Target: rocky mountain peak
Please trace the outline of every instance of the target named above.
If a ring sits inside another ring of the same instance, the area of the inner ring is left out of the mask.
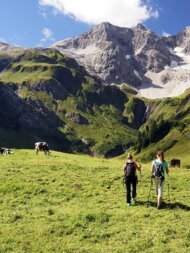
[[[103,22],[99,24],[93,27],[92,26],[92,31],[93,31],[108,30],[113,29],[115,26],[108,22]]]
[[[10,45],[4,42],[0,42],[0,46],[8,46]]]
[[[17,54],[23,51],[23,48],[17,46],[9,45],[9,44],[4,42],[0,42],[0,53],[6,54],[8,55]]]
[[[76,59],[78,63],[83,65],[91,75],[97,76],[102,80],[109,84],[117,84],[126,83],[130,85],[137,86],[148,81],[145,75],[147,71],[152,71],[157,73],[165,69],[166,66],[171,66],[174,61],[177,65],[180,61],[180,58],[169,49],[170,45],[171,45],[173,49],[176,44],[176,39],[170,37],[170,41],[159,37],[156,33],[148,29],[141,24],[137,24],[134,28],[119,27],[106,22],[94,26],[90,31],[75,38],[62,41],[63,42],[56,43],[52,46],[67,55]],[[185,37],[184,35],[180,37],[183,42]],[[190,36],[185,36],[189,38]]]
[[[135,30],[142,30],[146,31],[148,29],[144,28],[146,27],[144,26],[140,23],[139,23],[132,29]]]
[[[190,26],[187,26],[183,29],[187,32],[190,33]]]
[[[184,52],[184,53],[189,54],[190,54],[190,26],[188,26],[184,28],[181,32],[177,34],[176,39],[176,43],[178,47],[182,47]]]

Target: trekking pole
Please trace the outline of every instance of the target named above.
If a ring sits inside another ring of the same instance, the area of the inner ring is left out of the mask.
[[[140,170],[140,180],[142,183],[142,166],[143,165],[139,164]]]
[[[169,206],[170,204],[170,184],[168,182],[168,196]]]
[[[147,208],[149,206],[150,202],[150,197],[152,189],[153,184],[152,177],[151,178],[150,187],[149,192],[147,204]]]
[[[171,203],[170,202],[170,182],[168,182],[168,198],[169,206],[169,208]]]
[[[170,180],[169,180],[168,181],[168,197],[169,207],[170,205]],[[169,179],[169,175],[168,177],[167,175],[168,179]]]
[[[140,181],[142,184],[142,172],[140,172]]]

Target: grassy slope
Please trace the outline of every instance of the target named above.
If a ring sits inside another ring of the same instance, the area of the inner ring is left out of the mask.
[[[190,171],[186,169],[171,169],[171,209],[156,210],[153,206],[147,207],[146,202],[149,189],[149,165],[144,165],[142,182],[138,185],[138,197],[141,201],[139,205],[128,208],[125,205],[125,192],[123,188],[121,179],[122,171],[121,167],[123,162],[116,159],[112,160],[106,160],[82,156],[52,152],[52,156],[48,159],[41,153],[37,158],[33,150],[15,150],[15,154],[11,156],[0,156],[0,170],[1,176],[0,197],[0,252],[98,252],[160,252],[185,253],[190,251],[190,230],[189,226],[190,194],[188,190],[190,175]],[[155,201],[155,195],[153,191],[151,201]],[[164,197],[167,202],[167,193],[166,188]],[[82,186],[82,189],[77,189],[77,184]]]
[[[145,124],[141,127],[141,131],[147,127],[145,126],[150,126],[150,122],[153,120],[158,123],[161,119],[168,123],[171,127],[170,131],[161,140],[153,142],[147,147],[142,150],[138,156],[139,158],[147,160],[151,160],[154,155],[156,150],[161,149],[167,149],[167,154],[171,156],[171,158],[176,158],[184,160],[184,165],[188,165],[187,153],[190,148],[190,126],[189,128],[190,118],[189,114],[190,108],[189,100],[190,94],[190,90],[187,90],[184,94],[178,97],[174,98],[168,98],[160,100],[149,100],[148,102],[153,109],[153,112]]]

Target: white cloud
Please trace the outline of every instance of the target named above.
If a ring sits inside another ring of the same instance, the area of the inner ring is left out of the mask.
[[[168,33],[163,31],[162,34],[163,37],[168,37],[172,35]]]
[[[38,0],[41,6],[51,6],[57,11],[64,14],[72,17],[80,21],[90,24],[97,24],[103,22],[109,22],[115,25],[127,27],[131,27],[136,25],[137,23],[141,23],[145,21],[150,18],[158,18],[159,14],[157,10],[153,10],[152,6],[150,1],[146,2],[146,4],[141,0]]]
[[[47,15],[46,11],[44,7],[40,6],[39,8],[39,12],[40,16],[41,16],[45,19],[47,19]]]
[[[50,29],[46,27],[45,28],[44,27],[42,31],[43,37],[40,41],[43,42],[52,41],[56,40],[53,38],[53,31]]]
[[[159,18],[159,14],[158,10],[154,10],[156,11],[151,11],[151,17],[155,18]],[[152,10],[152,9],[151,8],[151,10]]]

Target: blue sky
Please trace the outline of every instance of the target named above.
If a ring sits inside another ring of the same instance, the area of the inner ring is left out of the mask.
[[[91,3],[94,9],[94,14],[93,12],[89,14],[90,5],[85,8],[80,3],[87,4],[87,0],[17,0],[4,0],[0,2],[0,41],[4,41],[10,44],[19,45],[23,47],[33,47],[39,45],[44,46],[48,46],[52,44],[56,41],[75,36],[90,29],[92,23],[94,24],[100,20],[117,22],[136,25],[134,23],[139,21],[139,15],[141,15],[142,22],[150,29],[154,30],[159,34],[166,33],[175,34],[185,27],[190,25],[190,17],[189,13],[190,7],[190,0],[143,0],[146,5],[148,12],[136,5],[142,0],[131,0],[129,2],[134,2],[134,13],[137,17],[131,20],[125,19],[118,19],[118,16],[127,15],[128,8],[122,13],[123,6],[128,7],[125,5],[129,0],[109,0],[110,5],[114,6],[115,10],[115,14],[111,11],[107,13],[106,4],[107,0],[100,0],[101,1],[105,1],[105,5],[102,6],[102,10],[106,9],[106,12],[102,11],[99,16],[96,12],[96,2],[98,5],[98,0],[88,0]],[[77,10],[77,5],[71,6],[71,1],[79,1],[79,7]],[[118,2],[118,6],[113,5]],[[56,5],[57,1],[60,5]]]

